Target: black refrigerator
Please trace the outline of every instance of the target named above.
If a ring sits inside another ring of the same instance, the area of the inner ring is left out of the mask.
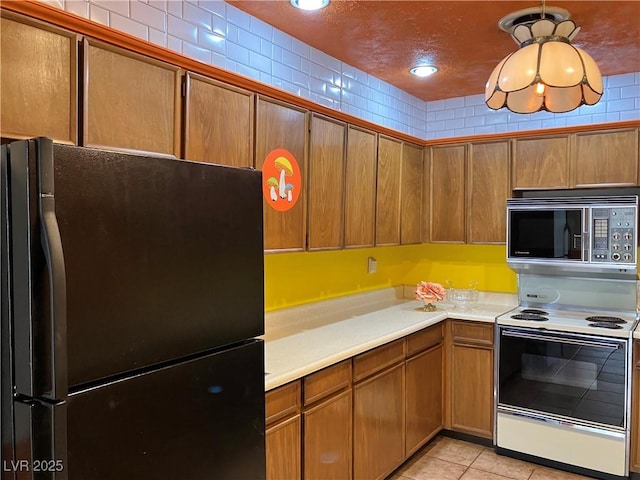
[[[135,479],[165,480],[263,479],[265,475],[264,426],[264,346],[258,337],[264,333],[263,238],[261,173],[254,170],[54,144],[50,139],[40,138],[3,145],[1,158],[2,260],[2,480],[35,479],[76,480],[112,480]]]

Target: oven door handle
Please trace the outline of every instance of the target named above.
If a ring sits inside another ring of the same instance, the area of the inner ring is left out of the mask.
[[[561,338],[525,332],[521,332],[509,330],[502,330],[501,334],[504,336],[534,340],[537,340],[550,342],[583,346],[587,346],[599,348],[618,349],[622,348],[622,343],[606,342],[602,342],[583,339],[565,338]]]

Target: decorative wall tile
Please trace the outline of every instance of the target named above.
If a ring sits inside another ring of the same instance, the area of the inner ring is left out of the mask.
[[[198,32],[198,45],[203,48],[210,50],[212,53],[216,53],[221,55],[225,55],[225,37],[223,36],[200,29]]]
[[[182,0],[167,0],[167,13],[176,17],[182,18],[183,12],[183,4]],[[134,0],[130,0],[133,2]]]
[[[89,5],[89,19],[95,22],[105,25],[109,26],[109,11],[95,5]]]
[[[256,35],[239,27],[238,32],[238,43],[242,46],[248,49],[258,53],[260,52],[260,38]]]
[[[198,0],[198,6],[211,12],[221,17],[225,17],[226,15],[225,2],[222,0]]]
[[[255,52],[251,51],[249,53],[249,65],[254,68],[264,73],[271,75],[272,68],[272,64],[271,60],[267,57]]]
[[[123,16],[129,17],[130,13],[129,11],[130,1],[128,0],[91,0],[91,2],[105,9]]]
[[[190,3],[186,2],[183,5],[183,12],[182,19],[192,24],[204,29],[211,30],[212,28],[212,14],[208,11],[204,9],[198,7]]]
[[[166,15],[165,11],[140,2],[131,2],[130,9],[131,19],[160,31],[166,31],[165,21],[166,23]]]
[[[246,48],[228,41],[226,44],[226,54],[229,59],[237,62],[242,65],[248,65],[249,61],[249,50]]]
[[[149,28],[149,41],[159,46],[167,48],[167,35],[165,32],[156,30],[150,27]]]
[[[187,56],[194,59],[198,60],[204,63],[211,64],[212,54],[211,50],[200,47],[187,42],[182,41],[182,46],[183,50],[182,51],[183,55]]]
[[[65,5],[65,9],[69,12],[84,18],[89,18],[89,5],[87,0],[66,0]]]
[[[148,40],[148,28],[147,26],[137,22],[113,12],[111,12],[110,17],[110,26],[118,30],[132,35],[145,40]]]
[[[168,23],[167,32],[171,35],[192,43],[197,43],[197,26],[189,23],[181,19],[171,15],[168,15]]]

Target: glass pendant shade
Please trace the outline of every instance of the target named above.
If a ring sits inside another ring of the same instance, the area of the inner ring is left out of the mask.
[[[593,58],[581,49],[571,45],[571,41],[580,30],[571,19],[558,23],[547,19],[542,19],[530,24],[522,24],[515,27],[512,32],[513,39],[520,45],[520,49],[504,58],[494,69],[486,85],[485,100],[488,107],[495,110],[505,107],[516,113],[531,113],[541,110],[559,113],[571,111],[583,104],[592,105],[598,102],[603,92],[602,78],[598,67]]]

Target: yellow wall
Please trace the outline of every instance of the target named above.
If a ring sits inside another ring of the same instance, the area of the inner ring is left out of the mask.
[[[419,245],[328,251],[273,254],[265,255],[265,307],[268,311],[401,284],[417,284],[420,280],[441,282],[443,286],[448,279],[458,288],[466,288],[472,280],[478,281],[477,288],[484,291],[516,292],[516,276],[505,263],[505,247],[501,245],[460,245],[424,244]],[[375,274],[367,274],[367,260],[370,256],[375,257],[379,268]]]

